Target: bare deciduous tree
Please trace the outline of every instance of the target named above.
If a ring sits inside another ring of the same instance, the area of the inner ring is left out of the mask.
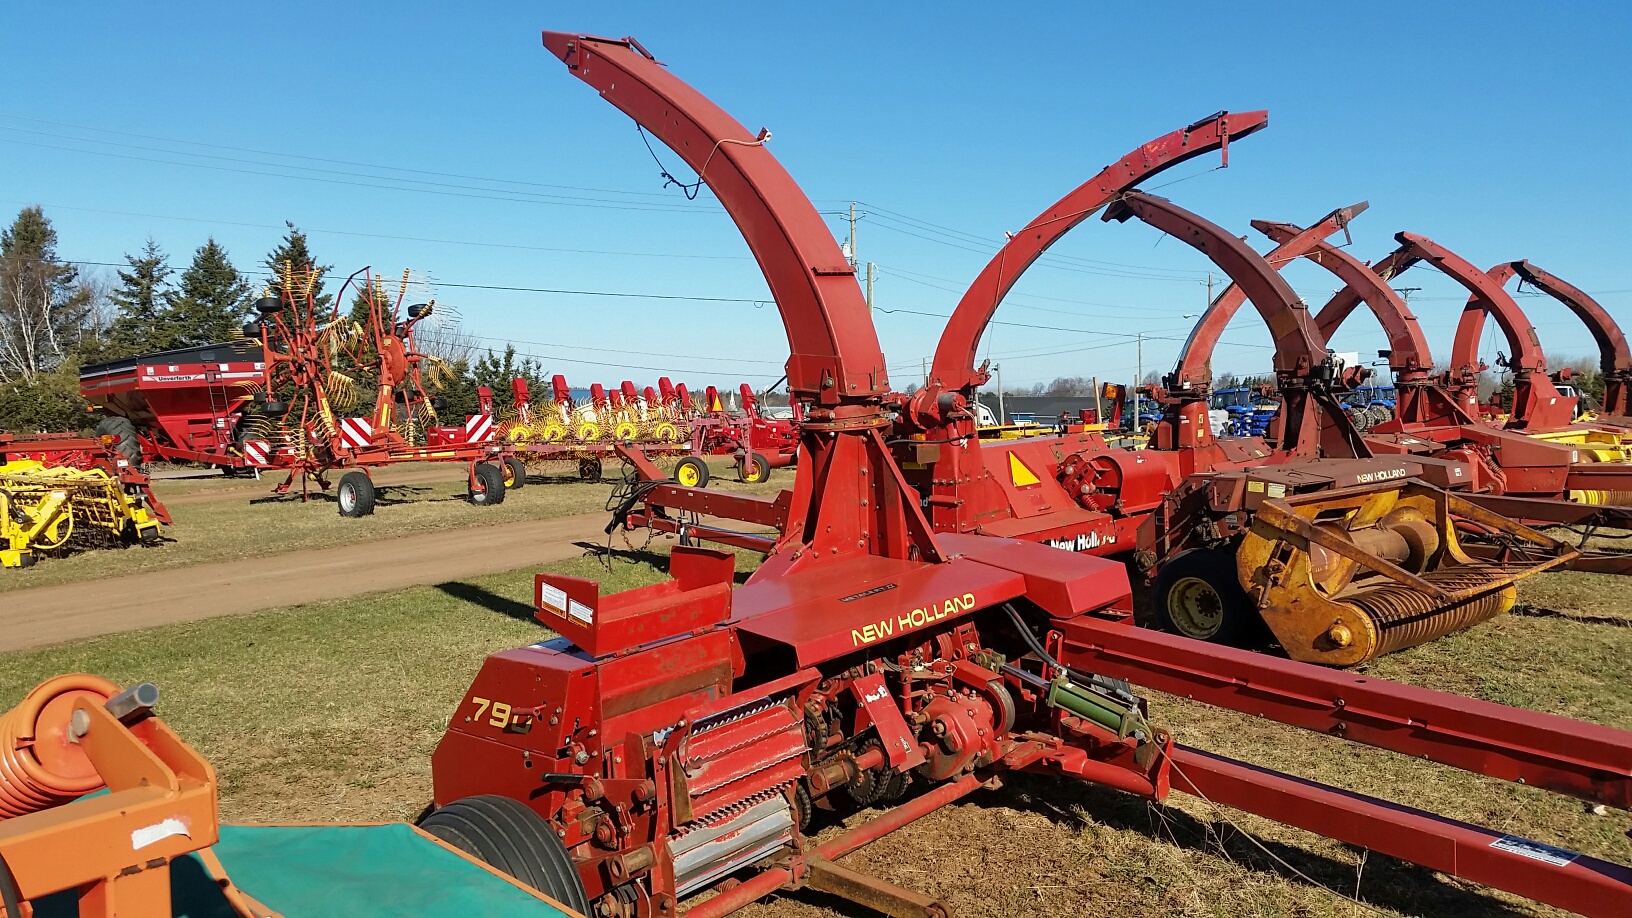
[[[22,210],[10,228],[0,231],[0,381],[32,385],[41,374],[55,369],[78,342],[91,292],[81,286],[76,270],[56,259],[56,233],[38,206]]]

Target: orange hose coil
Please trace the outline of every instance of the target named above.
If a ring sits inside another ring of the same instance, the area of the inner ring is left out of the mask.
[[[18,706],[0,716],[0,820],[43,810],[102,788],[104,781],[78,744],[71,741],[70,724],[74,701],[88,695],[101,704],[119,692],[117,685],[103,678],[87,674],[68,674],[49,679],[30,692]]]

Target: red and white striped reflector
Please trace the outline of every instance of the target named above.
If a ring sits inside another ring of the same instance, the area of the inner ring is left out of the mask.
[[[474,444],[486,442],[492,439],[494,435],[494,425],[493,416],[489,414],[481,414],[468,417],[465,424],[466,442]]]
[[[366,448],[370,445],[372,434],[372,424],[370,419],[364,418],[340,418],[340,432],[343,442],[349,447],[356,449]]]
[[[272,450],[270,441],[255,439],[244,440],[243,447],[243,452],[246,459],[252,464],[262,466],[268,465],[268,458]]]

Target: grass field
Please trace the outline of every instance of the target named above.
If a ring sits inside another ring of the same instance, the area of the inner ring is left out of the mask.
[[[166,691],[161,713],[212,760],[221,775],[223,816],[237,821],[410,819],[429,801],[429,754],[484,654],[548,636],[530,617],[532,570],[131,634],[0,657],[0,708],[49,675],[76,670],[99,672],[123,683],[150,678]],[[980,793],[852,856],[845,863],[947,899],[964,915],[1351,916],[1371,913],[1322,887],[1360,894],[1380,914],[1507,916],[1551,913],[1530,903],[1477,889],[1383,857],[1364,858],[1345,846],[1177,794],[1160,808],[1113,791],[1019,775],[998,791]],[[1500,618],[1463,634],[1383,659],[1371,674],[1632,729],[1632,629],[1602,622],[1626,618],[1623,588],[1605,578],[1559,573],[1525,583],[1520,598],[1542,611]],[[1632,861],[1629,814],[1595,815],[1563,798],[1154,694],[1151,717],[1187,743],[1618,861]],[[594,558],[551,565],[552,570],[602,579],[611,591],[661,579],[661,554],[615,559],[609,574]],[[860,914],[813,893],[757,904],[747,914],[790,916]]]

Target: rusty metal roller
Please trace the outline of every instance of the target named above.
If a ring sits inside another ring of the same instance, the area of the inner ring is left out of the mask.
[[[1338,597],[1338,601],[1355,609],[1368,618],[1375,627],[1377,642],[1373,657],[1412,647],[1467,628],[1509,611],[1516,602],[1516,589],[1510,578],[1498,569],[1459,569],[1425,574],[1423,578],[1448,592],[1462,592],[1489,586],[1494,588],[1455,605],[1440,605],[1435,598],[1409,586],[1393,582],[1361,588]]]
[[[1297,661],[1344,667],[1364,665],[1379,656],[1437,639],[1509,611],[1516,602],[1516,581],[1568,562],[1576,553],[1561,542],[1410,479],[1382,488],[1350,488],[1265,501],[1237,549],[1237,572],[1263,620],[1287,654]],[[1520,561],[1494,565],[1474,558],[1461,549],[1458,531],[1464,525],[1497,534],[1526,549]]]

